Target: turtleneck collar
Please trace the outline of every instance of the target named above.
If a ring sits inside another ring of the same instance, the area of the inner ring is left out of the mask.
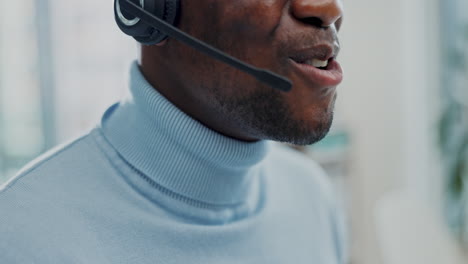
[[[102,128],[104,136],[120,155],[133,167],[150,179],[165,188],[184,197],[198,201],[215,205],[231,205],[245,202],[260,171],[260,164],[267,154],[269,147],[267,141],[247,142],[236,140],[218,133],[205,126],[177,108],[148,83],[140,71],[138,64],[133,62],[130,73],[130,95],[107,111],[102,120]]]

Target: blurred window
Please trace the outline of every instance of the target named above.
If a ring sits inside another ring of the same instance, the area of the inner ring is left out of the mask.
[[[68,1],[50,0],[23,0],[21,1],[0,1],[0,69],[0,184],[15,173],[30,160],[57,144],[64,142],[85,132],[97,124],[103,111],[121,96],[126,86],[130,62],[136,58],[136,42],[123,35],[114,23],[113,12],[113,1],[72,0]]]
[[[4,180],[27,161],[44,150],[45,146],[44,128],[45,124],[43,119],[41,95],[41,82],[39,72],[39,43],[37,31],[39,26],[36,18],[36,0],[25,0],[21,1],[0,1],[0,59],[0,105],[0,181]]]

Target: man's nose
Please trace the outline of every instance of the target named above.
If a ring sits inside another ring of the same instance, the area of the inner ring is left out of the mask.
[[[343,8],[341,0],[292,0],[291,6],[293,14],[297,19],[307,23],[313,24],[314,26],[323,27],[328,27],[332,25],[343,16]]]

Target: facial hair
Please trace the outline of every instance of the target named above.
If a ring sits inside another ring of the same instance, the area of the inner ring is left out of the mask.
[[[225,96],[220,89],[214,89],[212,93],[220,111],[226,116],[237,123],[244,131],[256,138],[288,143],[298,145],[309,145],[318,142],[326,136],[330,129],[333,119],[333,105],[329,110],[325,110],[321,113],[316,113],[314,117],[314,125],[311,127],[311,120],[301,120],[295,119],[291,109],[283,98],[280,91],[264,89],[258,89],[246,95],[232,96]]]

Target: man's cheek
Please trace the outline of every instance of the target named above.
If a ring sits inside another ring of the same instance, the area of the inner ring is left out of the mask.
[[[274,28],[276,28],[280,21],[281,17],[281,8],[269,3],[275,1],[241,1],[235,0],[228,8],[223,10],[220,18],[222,22],[223,30],[246,38],[246,40],[253,40],[267,37]],[[250,2],[247,4],[243,2]]]

